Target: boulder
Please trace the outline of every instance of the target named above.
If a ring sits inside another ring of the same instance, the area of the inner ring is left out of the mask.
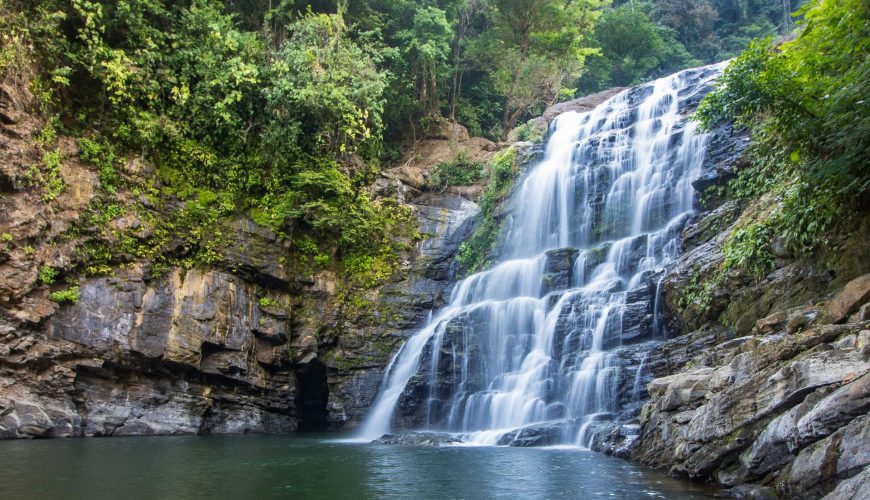
[[[840,482],[835,489],[823,497],[823,500],[841,500],[845,499],[856,500],[866,500],[870,499],[870,466],[867,466],[851,478]]]
[[[708,393],[710,380],[714,372],[713,368],[701,368],[688,372],[680,373],[666,377],[655,379],[648,384],[647,388],[651,397],[657,400],[656,406],[659,411],[669,411],[686,405],[704,398]]]
[[[579,250],[572,248],[563,248],[546,252],[546,259],[542,281],[542,293],[545,294],[552,291],[563,290],[577,285],[573,284],[574,264]]]
[[[408,432],[395,435],[391,434],[386,434],[372,442],[374,443],[381,444],[407,446],[442,446],[460,443],[463,441],[452,435],[443,433],[415,431],[416,432]]]
[[[839,323],[847,319],[850,315],[859,311],[860,307],[869,302],[870,302],[870,274],[866,274],[847,283],[843,290],[832,299],[825,307],[822,313],[821,321],[831,323]]]
[[[844,479],[856,475],[870,464],[870,418],[863,416],[839,430],[834,434],[808,447],[800,452],[788,469],[781,484],[781,493],[785,495],[817,495],[831,490],[834,483],[839,479]]]
[[[615,87],[610,89],[605,90],[582,97],[567,101],[557,103],[546,109],[542,116],[547,122],[551,122],[561,114],[571,111],[581,113],[590,111],[594,109],[602,103],[625,90],[625,87]]]
[[[500,446],[523,447],[533,447],[550,446],[561,443],[565,432],[569,426],[566,422],[549,424],[542,424],[529,426],[509,432],[501,436],[497,442]]]

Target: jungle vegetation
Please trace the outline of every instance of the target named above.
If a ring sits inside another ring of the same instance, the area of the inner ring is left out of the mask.
[[[398,160],[410,142],[424,136],[431,125],[447,118],[462,124],[473,134],[498,139],[551,104],[615,85],[630,85],[683,68],[735,56],[753,39],[788,34],[803,14],[812,25],[816,11],[798,10],[800,0],[347,0],[0,0],[0,80],[33,93],[46,125],[34,142],[42,157],[29,176],[45,203],[65,189],[57,171],[62,160],[57,136],[75,137],[79,156],[98,170],[102,196],[90,214],[90,222],[105,222],[120,211],[116,191],[131,190],[147,205],[164,204],[173,214],[158,222],[149,240],[129,243],[120,254],[153,258],[173,234],[183,234],[188,248],[196,248],[186,265],[215,259],[215,224],[223,217],[243,212],[293,242],[295,250],[318,266],[338,266],[370,283],[390,273],[390,263],[403,243],[417,236],[409,209],[392,201],[372,197],[368,188],[382,167]],[[769,69],[745,81],[752,92],[763,90],[750,104],[733,91],[721,91],[702,112],[705,119],[766,117],[758,137],[773,141],[788,161],[804,165],[796,173],[837,172],[836,192],[862,191],[867,183],[854,175],[863,158],[847,152],[866,146],[866,133],[843,134],[856,94],[849,86],[830,94],[835,84],[866,85],[854,65],[842,77],[817,55],[799,76]],[[800,38],[776,56],[767,42],[754,42],[725,78],[731,83],[762,66],[800,68],[800,59],[812,56]],[[154,166],[154,177],[133,181],[119,170],[132,157]],[[112,260],[118,248],[89,248],[93,260]],[[845,46],[831,36],[811,35],[837,51]],[[813,9],[836,10],[837,2],[815,1]],[[777,110],[794,110],[798,119],[777,118]],[[812,80],[793,104],[791,90]],[[849,0],[846,9],[866,8],[866,2]],[[821,92],[831,96],[821,105],[799,97],[818,99]],[[820,143],[815,126],[832,134]],[[509,190],[500,183],[489,196]],[[850,65],[848,57],[833,63]]]

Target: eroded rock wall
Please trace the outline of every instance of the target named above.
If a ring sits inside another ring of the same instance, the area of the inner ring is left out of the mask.
[[[301,429],[351,428],[361,420],[374,395],[384,367],[398,344],[441,302],[451,278],[449,263],[478,209],[474,203],[457,196],[436,196],[417,206],[422,226],[433,234],[405,264],[403,278],[371,291],[358,309],[350,309],[337,295],[339,282],[329,273],[291,279],[279,265],[282,245],[273,234],[244,221],[232,225],[233,242],[214,269],[173,269],[153,277],[146,263],[115,271],[111,276],[83,279],[77,303],[60,306],[46,299],[47,289],[36,284],[17,301],[5,303],[0,368],[0,432],[5,437],[200,433],[213,432],[283,432]]]
[[[778,207],[772,197],[737,203],[716,195],[740,165],[747,137],[727,126],[715,131],[702,177],[695,183],[699,202],[698,213],[682,232],[683,255],[666,272],[661,289],[669,339],[650,350],[644,374],[648,398],[635,423],[605,426],[593,445],[596,449],[632,459],[680,475],[722,484],[733,497],[860,498],[870,464],[867,416],[870,409],[867,387],[870,375],[870,250],[866,242],[868,219],[856,216],[851,233],[832,235],[831,248],[814,256],[795,256],[786,251],[782,242],[773,241],[774,269],[760,278],[737,271],[723,271],[724,247],[730,233],[748,223],[765,219]],[[706,282],[714,284],[707,290],[698,285]]]
[[[118,259],[128,262],[94,276],[77,274],[87,262],[80,250],[96,232],[85,224],[80,236],[59,240],[54,238],[87,219],[89,206],[99,197],[97,172],[80,161],[74,139],[59,138],[63,190],[56,199],[44,199],[28,180],[28,171],[42,159],[33,142],[43,123],[31,108],[32,96],[4,87],[0,93],[0,107],[5,117],[0,126],[0,314],[0,438],[266,432],[352,428],[360,422],[376,393],[385,366],[401,342],[424,321],[429,311],[441,305],[453,278],[451,263],[460,243],[470,235],[479,208],[464,190],[428,194],[393,176],[385,176],[375,183],[373,196],[392,197],[413,207],[426,238],[403,256],[398,270],[388,282],[367,290],[351,290],[331,271],[301,273],[285,263],[291,242],[241,216],[219,221],[220,243],[208,265],[160,268],[148,259]],[[111,227],[143,231],[141,215],[122,208],[122,215],[107,222]],[[76,302],[60,304],[50,299],[50,293],[68,288],[59,278],[71,278],[79,285]],[[121,203],[146,205],[144,213],[160,217],[159,208],[142,196],[121,190],[116,195]],[[153,168],[132,157],[124,167],[123,175],[154,175]],[[48,267],[61,274],[53,284],[42,278],[39,272]]]

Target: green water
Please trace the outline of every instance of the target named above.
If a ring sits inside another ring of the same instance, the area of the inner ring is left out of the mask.
[[[675,499],[712,498],[712,492],[697,484],[675,480],[651,470],[591,452],[569,449],[532,449],[481,447],[424,448],[342,443],[328,437],[304,436],[254,436],[103,438],[0,442],[0,498],[7,500],[53,498],[64,499],[303,498],[465,498],[469,499],[488,498],[659,498]]]

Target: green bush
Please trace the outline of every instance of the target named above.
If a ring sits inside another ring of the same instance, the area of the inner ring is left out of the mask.
[[[46,265],[39,268],[37,275],[38,280],[43,284],[50,285],[54,283],[59,273],[57,270],[49,266]]]
[[[461,243],[456,259],[457,263],[468,272],[481,270],[490,264],[487,257],[496,244],[501,230],[500,224],[494,219],[493,215],[498,205],[511,191],[518,172],[515,164],[516,156],[516,148],[508,148],[497,153],[488,166],[487,173],[487,187],[479,202],[481,209],[479,216],[480,222],[473,235],[465,242]]]
[[[73,286],[65,290],[57,291],[50,293],[50,298],[51,300],[60,304],[69,303],[74,304],[79,300],[80,296],[80,290],[78,286]]]
[[[476,162],[470,162],[460,154],[454,161],[438,164],[427,181],[427,186],[431,189],[441,191],[445,189],[449,186],[460,186],[472,184],[482,179],[484,171],[484,165]]]
[[[91,164],[98,168],[99,174],[100,185],[105,191],[114,192],[119,180],[115,167],[117,160],[114,148],[109,142],[99,142],[89,138],[82,137],[77,140],[77,144],[79,149],[79,154],[82,160]]]
[[[280,303],[274,299],[270,297],[261,297],[259,300],[259,306],[266,308],[272,308],[279,307]]]
[[[773,258],[770,247],[773,234],[771,227],[768,223],[760,222],[755,223],[739,228],[730,234],[723,249],[724,259],[723,267],[726,271],[730,269],[743,269],[755,276],[760,277],[773,270]]]

